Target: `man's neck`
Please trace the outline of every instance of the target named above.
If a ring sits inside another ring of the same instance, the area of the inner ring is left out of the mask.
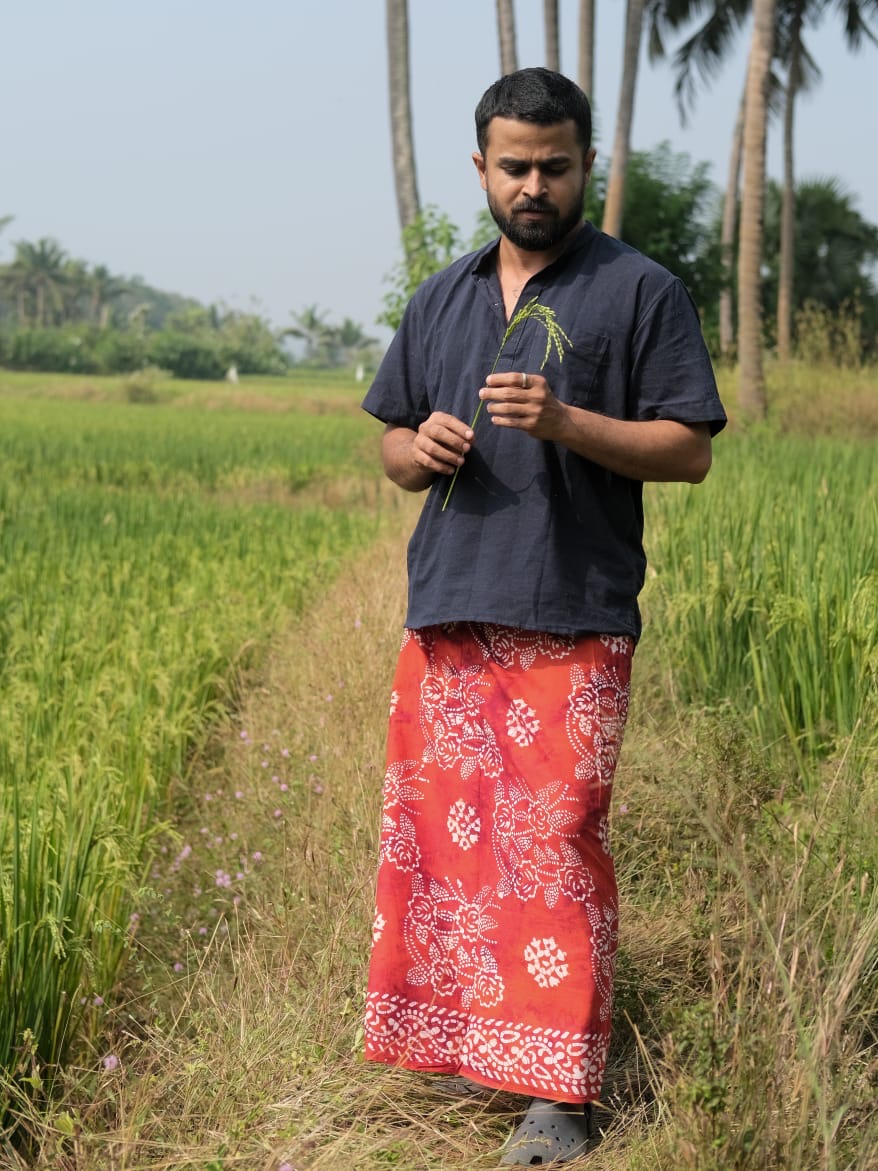
[[[559,243],[544,251],[535,251],[523,249],[514,244],[505,236],[501,235],[497,258],[497,273],[502,281],[521,288],[528,280],[560,257],[579,233],[582,227],[581,221]]]

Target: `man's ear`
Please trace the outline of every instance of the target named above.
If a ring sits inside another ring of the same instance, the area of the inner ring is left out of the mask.
[[[472,159],[479,174],[480,184],[483,190],[487,190],[485,174],[485,160],[483,155],[478,152],[473,152]]]
[[[592,170],[596,156],[596,149],[593,147],[586,152],[584,159],[584,172],[586,183],[590,182]]]

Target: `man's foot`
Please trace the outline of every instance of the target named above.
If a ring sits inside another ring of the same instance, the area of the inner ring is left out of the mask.
[[[584,1106],[534,1098],[524,1118],[505,1145],[501,1165],[542,1166],[564,1163],[586,1153],[593,1134],[592,1106],[590,1102]]]

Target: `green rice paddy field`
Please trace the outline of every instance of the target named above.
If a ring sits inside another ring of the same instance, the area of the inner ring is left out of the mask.
[[[156,852],[196,816],[188,785],[217,726],[238,709],[279,633],[312,609],[341,572],[389,531],[410,524],[411,514],[379,478],[376,424],[357,408],[362,390],[349,375],[307,375],[226,385],[0,374],[0,1136],[0,1158],[34,1158],[35,1117],[52,1115],[52,1074],[101,1051],[102,1003],[139,968],[136,924],[155,900]],[[735,758],[734,799],[757,810],[745,819],[722,794],[711,796],[714,840],[772,833],[792,809],[816,809],[830,787],[848,793],[825,831],[828,857],[858,914],[847,940],[859,940],[854,1020],[840,1025],[860,1079],[874,1060],[877,979],[874,812],[878,803],[878,391],[871,373],[803,372],[772,373],[773,417],[765,427],[731,429],[716,442],[714,469],[703,486],[650,486],[647,491],[649,575],[643,599],[648,631],[639,654],[663,745],[671,742],[681,721],[707,722]],[[668,1161],[607,1163],[615,1167],[866,1167],[855,1143],[847,1160],[786,1161]],[[698,1112],[707,1134],[719,1111],[703,1070],[701,1094],[675,1100],[682,1118]],[[449,1161],[421,1152],[346,1165],[424,1167],[492,1165]],[[656,843],[640,826],[619,865],[634,874]],[[120,1166],[275,1167],[277,1161],[175,1162],[121,1161]],[[685,873],[686,843],[662,844],[665,875]],[[819,1131],[828,1150],[848,1107],[835,1100]],[[792,1025],[810,1055],[807,1020]],[[701,1035],[705,1022],[687,1022],[679,1036]],[[52,1132],[63,1148],[69,1110]],[[377,735],[383,730],[384,700],[374,706]]]

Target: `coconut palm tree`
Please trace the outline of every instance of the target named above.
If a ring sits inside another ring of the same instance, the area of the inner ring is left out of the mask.
[[[421,211],[417,185],[411,107],[409,55],[409,30],[407,0],[386,0],[386,24],[388,59],[390,112],[394,178],[400,226],[403,230],[415,220]]]
[[[781,276],[778,286],[777,321],[778,355],[784,359],[790,354],[795,244],[793,135],[795,102],[820,77],[820,71],[804,45],[803,30],[816,25],[828,11],[833,9],[844,19],[846,45],[855,52],[866,38],[876,40],[867,20],[878,8],[878,0],[777,0],[774,59],[787,76],[783,84],[772,74],[769,93],[770,110],[783,108],[784,206],[784,228],[780,236]],[[674,58],[676,74],[675,90],[683,119],[696,91],[695,73],[708,81],[729,54],[736,36],[753,7],[751,0],[697,0],[668,0],[651,6],[650,55],[663,56],[663,31],[681,27],[708,6],[711,10],[706,20],[677,50]],[[721,307],[721,346],[725,354],[731,350],[732,340],[729,311],[731,278],[730,267]],[[724,251],[730,266],[732,240],[729,234],[734,218],[729,207],[724,217]],[[737,198],[738,179],[734,166],[730,169],[727,197]],[[740,159],[740,148],[733,144],[731,160]],[[735,138],[741,133],[740,117],[735,128]]]
[[[602,230],[612,236],[620,236],[624,201],[625,174],[630,147],[630,138],[645,4],[645,0],[627,0],[623,68],[614,141],[611,159],[603,221]]]
[[[504,76],[517,71],[516,31],[514,7],[513,0],[497,0],[497,18],[501,71]]]
[[[578,79],[580,87],[593,103],[595,38],[595,0],[580,0],[579,11],[579,68]]]
[[[305,360],[321,364],[329,364],[327,359],[332,346],[333,326],[326,320],[325,313],[315,303],[306,307],[298,313],[291,313],[294,324],[283,331],[283,335],[300,339],[305,342]]]
[[[547,68],[556,71],[560,71],[560,50],[559,27],[558,0],[544,0],[545,57]]]
[[[763,234],[763,213],[765,189],[765,161],[769,78],[774,46],[777,0],[753,0],[754,22],[748,63],[743,140],[743,178],[741,202],[738,271],[739,369],[739,405],[744,414],[765,417],[767,406],[764,377],[761,300],[761,273]]]
[[[15,270],[13,279],[17,282],[20,317],[26,320],[30,313],[23,308],[27,304],[32,310],[32,321],[38,326],[44,326],[50,323],[63,312],[64,300],[66,254],[57,242],[49,238],[42,238],[35,243],[20,241],[15,244],[15,256],[10,268]]]
[[[87,281],[90,298],[90,319],[103,330],[108,326],[112,307],[111,302],[124,293],[124,287],[104,265],[96,265],[88,275]]]

